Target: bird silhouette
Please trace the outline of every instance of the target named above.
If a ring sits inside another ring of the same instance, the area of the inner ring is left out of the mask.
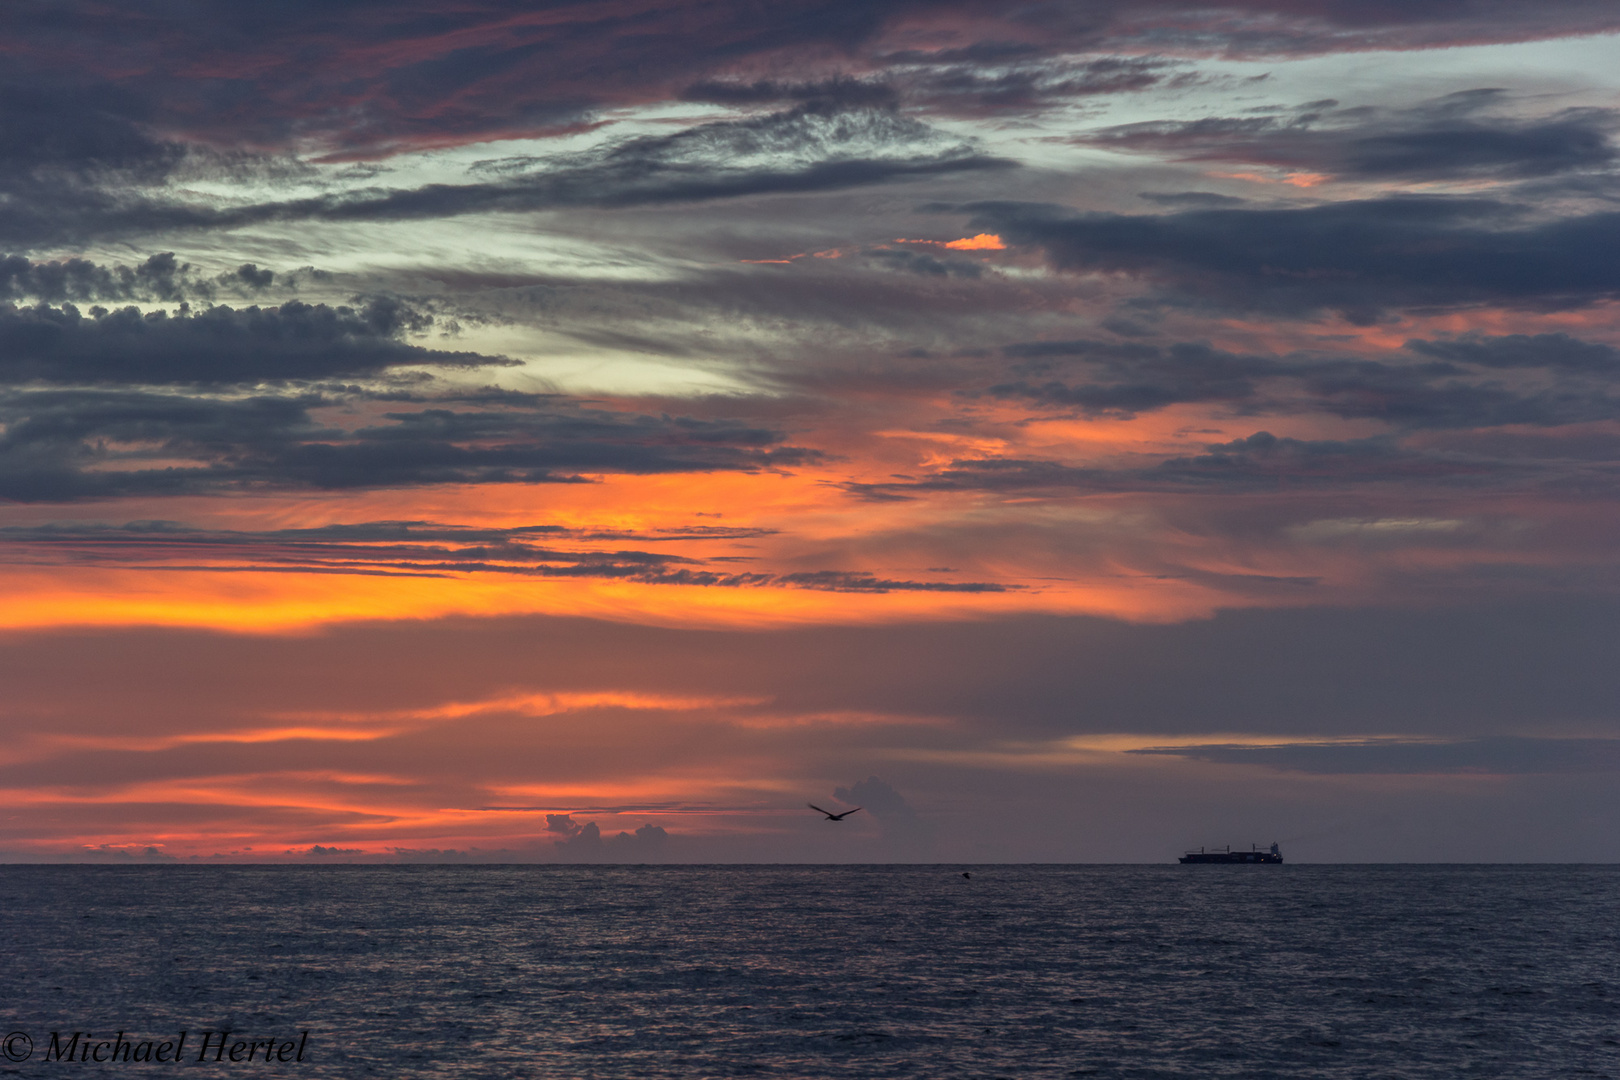
[[[831,812],[812,804],[807,804],[808,807],[817,811],[825,815],[828,820],[833,821],[841,821],[846,817],[862,809],[860,806],[852,810],[837,814]]]

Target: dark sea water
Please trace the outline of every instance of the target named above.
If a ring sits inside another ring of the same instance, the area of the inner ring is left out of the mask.
[[[1010,866],[958,867],[158,867],[0,866],[0,1033],[24,1032],[34,1044],[28,1061],[0,1060],[0,1076],[128,1075],[359,1077],[1445,1077],[1620,1077],[1620,868],[1572,866]],[[181,1065],[48,1061],[50,1032],[112,1041],[120,1028],[131,1043],[188,1037]],[[194,1062],[204,1032],[230,1030],[232,1042],[306,1040],[303,1062]]]

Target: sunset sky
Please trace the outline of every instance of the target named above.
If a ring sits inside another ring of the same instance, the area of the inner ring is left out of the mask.
[[[1279,842],[1298,861],[1615,861],[1620,851],[1620,11],[1612,0],[1064,0],[1035,3],[853,0],[295,0],[269,5],[12,0],[0,22],[0,859],[25,860],[1169,861],[1186,846]],[[861,812],[833,825],[804,804]]]

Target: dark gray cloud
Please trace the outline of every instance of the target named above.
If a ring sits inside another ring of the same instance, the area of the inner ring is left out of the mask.
[[[883,841],[890,848],[889,857],[919,857],[931,853],[936,835],[936,827],[916,810],[894,786],[873,775],[848,787],[840,786],[834,790],[834,797],[849,806],[859,806],[878,823]]]
[[[1186,0],[1091,3],[1082,14],[1051,4],[1009,10],[983,0],[949,2],[801,0],[787,7],[728,2],[697,10],[673,1],[607,13],[594,5],[564,6],[541,19],[517,0],[490,0],[455,12],[420,3],[346,5],[341,12],[299,4],[197,21],[185,0],[148,4],[137,18],[80,2],[44,6],[22,0],[0,25],[0,45],[19,65],[0,93],[0,190],[10,196],[0,241],[22,250],[185,228],[229,227],[274,219],[394,220],[493,210],[646,205],[783,192],[819,191],[1004,165],[967,147],[917,143],[921,113],[968,115],[1026,111],[1078,97],[1136,91],[1160,83],[1181,62],[1143,52],[1310,52],[1533,38],[1603,30],[1620,22],[1599,0],[1537,4],[1534,12],[1491,0],[1372,9],[1331,1],[1230,0],[1213,10]],[[171,195],[175,179],[298,173],[292,153],[328,151],[328,160],[359,160],[422,147],[581,131],[599,123],[604,110],[683,97],[745,106],[795,104],[779,116],[703,125],[671,137],[647,137],[489,182],[329,196],[228,209]],[[1401,173],[1446,156],[1464,171],[1495,168],[1540,176],[1605,161],[1598,111],[1569,112],[1533,125],[1470,119],[1485,97],[1441,102],[1349,147],[1346,168]],[[1266,136],[1279,161],[1302,139],[1297,118],[1209,123],[1199,131],[1137,129],[1107,134],[1115,143]],[[899,25],[935,27],[941,47],[895,49],[883,35]],[[763,139],[795,160],[738,164],[747,144]],[[912,143],[906,154],[836,143],[828,133],[895,146]],[[808,73],[799,79],[760,79],[762,63]],[[1342,109],[1331,121],[1352,128],[1367,118]],[[72,25],[96,25],[95,37],[62,32]]]
[[[987,155],[916,120],[883,109],[807,106],[763,117],[703,124],[670,135],[636,137],[587,152],[550,158],[516,157],[482,162],[481,171],[494,179],[484,183],[431,185],[417,190],[324,197],[229,212],[226,222],[307,217],[335,220],[402,220],[483,211],[520,211],[574,207],[622,207],[840,189],[902,178],[1011,167],[1013,162]]]
[[[867,812],[878,818],[915,816],[915,811],[893,786],[875,776],[869,777],[848,787],[840,786],[834,790],[834,797],[849,805],[861,807]]]
[[[582,474],[749,470],[798,464],[816,457],[813,451],[787,446],[771,430],[721,421],[608,412],[556,397],[505,411],[434,409],[383,414],[379,422],[350,430],[317,421],[311,410],[341,402],[311,394],[218,398],[126,390],[37,390],[0,395],[0,497],[27,502],[49,502],[144,493],[178,494],[252,487],[333,489],[393,487],[443,483],[579,482]]]
[[[1236,402],[1255,398],[1259,380],[1288,373],[1293,367],[1274,358],[1233,354],[1201,343],[1177,343],[1164,347],[1139,343],[1117,343],[1083,340],[1022,343],[1006,347],[1005,354],[1019,361],[1014,370],[1024,378],[992,385],[988,392],[997,397],[1023,399],[1047,405],[1077,408],[1086,412],[1129,416],[1183,402],[1219,401]],[[1072,358],[1095,370],[1096,377],[1085,381],[1031,378],[1053,370],[1055,360]]]
[[[103,265],[79,258],[38,263],[19,256],[0,257],[0,300],[34,299],[51,303],[66,301],[80,302],[181,301],[213,299],[223,289],[240,294],[255,294],[269,287],[275,281],[275,272],[250,263],[212,277],[205,277],[187,263],[181,263],[171,251],[154,255],[137,265]]]
[[[1103,129],[1077,141],[1113,149],[1141,151],[1185,161],[1249,164],[1356,179],[1419,181],[1462,178],[1527,179],[1563,173],[1608,170],[1618,156],[1609,138],[1620,122],[1613,109],[1569,108],[1551,115],[1526,118],[1491,112],[1510,103],[1502,90],[1475,90],[1456,93],[1409,108],[1341,108],[1335,100],[1318,101],[1278,114],[1135,123]]]
[[[632,832],[622,831],[608,837],[603,836],[596,822],[588,822],[554,844],[553,851],[558,860],[567,862],[603,860],[617,862],[656,861],[667,852],[670,839],[668,832],[662,827],[647,822]]]
[[[1576,379],[1548,364],[1554,378],[1549,386],[1518,388],[1488,379],[1481,380],[1468,370],[1437,363],[1402,364],[1373,361],[1341,360],[1318,363],[1297,373],[1302,387],[1315,407],[1338,416],[1381,419],[1403,429],[1462,428],[1522,424],[1549,426],[1620,417],[1620,398],[1615,397],[1613,380]],[[1462,350],[1458,350],[1457,359],[1477,363]],[[1489,355],[1489,346],[1483,346],[1475,355]]]
[[[1153,747],[1127,751],[1134,754],[1167,755],[1220,764],[1256,765],[1316,774],[1441,774],[1445,773],[1504,774],[1620,772],[1620,738],[1545,738],[1514,736],[1497,736],[1444,742],[1426,742],[1389,738],[1337,743],[1219,744]]]
[[[1288,414],[1317,411],[1344,417],[1379,419],[1400,430],[1453,429],[1520,424],[1551,426],[1620,417],[1620,397],[1615,393],[1620,367],[1614,348],[1559,333],[1536,335],[1464,335],[1453,339],[1415,340],[1377,360],[1298,353],[1280,356],[1236,354],[1194,341],[1160,345],[1140,341],[1114,342],[1087,339],[1020,343],[1003,348],[1016,378],[991,385],[986,392],[996,397],[1093,414],[1129,416],[1183,402],[1220,402],[1245,415]],[[1537,376],[1533,381],[1504,382],[1502,370]]]
[[[270,308],[217,306],[194,312],[144,312],[132,306],[115,310],[93,307],[86,314],[73,305],[0,306],[0,385],[39,383],[90,385],[115,383],[133,385],[264,383],[374,375],[391,367],[422,365],[463,368],[513,363],[503,358],[430,349],[403,342],[403,333],[429,328],[434,318],[394,298],[376,296],[354,307],[290,302]],[[113,275],[115,289],[122,278]]]
[[[1620,483],[1608,440],[1527,440],[1522,437],[1447,438],[1419,443],[1394,435],[1341,440],[1284,438],[1263,430],[1241,438],[1205,445],[1200,453],[1171,456],[1140,467],[1077,466],[1058,461],[1028,458],[963,458],[923,474],[886,482],[851,483],[845,487],[853,496],[878,501],[905,499],[929,491],[981,491],[1015,493],[1228,493],[1382,488],[1401,491],[1482,489],[1613,492]]]
[[[1392,48],[1396,49],[1521,40],[1580,33],[1614,25],[1615,14],[1598,0],[1571,0],[1534,11],[1509,0],[1421,0],[1412,4],[1345,0],[1222,0],[1216,3],[1180,0],[1112,0],[1083,6],[1053,4],[1001,10],[1009,21],[1037,32],[1041,49],[1064,52],[1083,44],[1094,50],[1126,47],[1259,58]],[[993,33],[984,37],[987,43],[1002,39]]]
[[[1511,369],[1542,368],[1607,376],[1620,375],[1620,351],[1610,345],[1582,340],[1561,332],[1532,335],[1497,335],[1469,334],[1446,340],[1413,339],[1404,346],[1414,353],[1443,360],[1486,367]]]
[[[1159,57],[1108,56],[1083,59],[1050,57],[1036,44],[1003,42],[951,49],[894,51],[873,59],[879,75],[855,78],[847,75],[812,81],[713,79],[693,84],[680,95],[687,100],[739,106],[791,103],[820,110],[866,106],[898,107],[957,116],[975,116],[1031,112],[1076,98],[1145,90],[1160,83],[1185,62]]]
[[[166,564],[231,566],[234,559],[241,565],[313,572],[434,576],[457,571],[495,572],[528,576],[630,578],[659,581],[672,574],[685,581],[699,561],[674,554],[631,550],[564,549],[541,543],[591,539],[571,530],[542,527],[506,529],[464,529],[432,523],[382,522],[262,532],[204,531],[173,522],[145,521],[120,526],[51,526],[0,530],[0,541],[80,563],[107,563],[131,566]]]
[[[297,437],[320,434],[308,411],[317,398],[256,396],[225,401],[128,391],[44,391],[0,395],[0,419],[6,426],[0,438],[0,497],[21,502],[51,502],[129,494],[178,494],[214,489],[266,474],[245,464],[290,446]],[[193,467],[162,465],[101,471],[97,468],[112,463],[126,466],[146,458],[171,459],[178,456],[202,458]],[[109,448],[109,444],[133,447],[123,452]]]
[[[1179,207],[1235,207],[1247,204],[1250,200],[1229,195],[1198,191],[1184,191],[1182,192],[1143,192],[1138,195],[1143,200],[1166,206]]]
[[[686,527],[643,533],[614,533],[546,525],[496,529],[462,527],[429,522],[369,522],[256,532],[199,530],[171,521],[138,521],[120,525],[57,525],[0,528],[0,549],[32,553],[27,557],[76,564],[179,569],[260,570],[398,576],[434,576],[471,572],[533,577],[624,579],[643,583],[738,588],[783,588],[877,594],[896,592],[990,593],[1017,588],[996,583],[885,579],[866,572],[827,570],[778,573],[735,571],[733,556],[702,558],[627,548],[559,547],[564,543],[636,542],[675,545],[684,542],[758,539],[769,530]]]
[[[9,78],[0,82],[0,194],[8,204],[0,230],[0,245],[26,248],[79,240],[98,232],[159,230],[167,223],[186,223],[198,215],[164,199],[161,194],[168,186],[185,180],[272,179],[305,174],[309,169],[289,156],[263,153],[232,139],[212,145],[161,131],[164,122],[177,120],[135,88],[107,78],[102,71],[71,62],[42,68],[27,47],[6,32],[14,27],[0,23],[0,40],[16,48]]]
[[[114,100],[117,121],[164,117],[174,134],[221,144],[281,145],[311,138],[339,155],[371,156],[451,138],[471,142],[544,133],[590,123],[601,107],[655,100],[748,57],[794,47],[847,49],[911,6],[808,0],[787,11],[729,3],[702,10],[678,3],[643,5],[563,5],[538,18],[531,6],[514,0],[491,0],[456,10],[416,0],[391,5],[364,0],[337,9],[294,0],[272,12],[236,12],[205,24],[185,0],[162,0],[136,18],[87,4],[51,7],[20,0],[3,27],[10,53],[29,57],[40,74],[95,103]],[[96,38],[62,35],[64,20],[81,24],[100,16]],[[111,82],[123,99],[90,92]],[[122,71],[115,83],[101,73]]]
[[[1202,209],[1155,215],[1081,213],[1055,206],[1021,203],[983,203],[971,206],[970,227],[996,232],[1009,242],[1041,248],[1056,268],[1072,271],[1112,271],[1135,275],[1185,300],[1292,313],[1336,309],[1355,322],[1373,321],[1383,310],[1492,303],[1547,310],[1583,306],[1620,295],[1620,265],[1605,254],[1620,242],[1620,212],[1593,213],[1545,221],[1528,218],[1528,209],[1489,199],[1434,196],[1401,196],[1298,208]]]
[[[1385,437],[1342,441],[1283,438],[1261,431],[1247,437],[1207,447],[1204,453],[1168,458],[1151,467],[1132,469],[1078,467],[1047,460],[1006,458],[957,460],[925,477],[905,482],[852,486],[853,494],[870,497],[903,497],[912,492],[940,490],[1118,492],[1223,490],[1230,492],[1260,490],[1330,488],[1351,485],[1502,481],[1505,467],[1481,460],[1468,460],[1408,450]]]
[[[901,100],[894,87],[887,82],[839,76],[823,80],[800,82],[769,80],[709,80],[693,84],[680,93],[681,100],[729,105],[754,105],[794,103],[820,111],[839,108],[862,107],[894,108]]]
[[[684,2],[559,4],[539,16],[524,0],[488,0],[452,8],[426,0],[358,0],[342,7],[292,0],[270,9],[219,10],[200,20],[190,0],[156,0],[130,12],[83,0],[18,0],[8,6],[0,37],[17,70],[11,123],[20,127],[15,143],[45,143],[60,158],[124,163],[150,158],[161,139],[274,148],[308,140],[340,156],[378,156],[400,148],[543,133],[588,123],[604,108],[666,99],[686,87],[737,81],[756,85],[764,67],[820,71],[804,83],[834,82],[840,74],[876,81],[922,64],[956,80],[955,96],[1025,99],[1046,89],[1027,72],[1041,62],[1083,54],[1124,57],[1097,61],[1134,74],[1145,51],[1271,55],[1511,41],[1612,30],[1620,20],[1607,0],[1428,0],[1397,5],[1325,0],[1100,0],[1080,6],[1055,4],[1009,6],[984,0],[805,0],[764,6],[741,0],[695,6]],[[1081,87],[1107,81],[1107,70],[1089,72]],[[909,46],[921,37],[939,44],[926,51]],[[94,36],[67,31],[94,25]]]
[[[883,61],[899,68],[892,77],[904,91],[906,102],[948,114],[969,116],[1032,112],[1072,99],[1145,90],[1160,83],[1181,64],[1173,60],[1151,57],[1104,57],[1082,61],[1040,59],[992,58],[968,49],[954,58],[939,58],[912,52],[889,54]]]
[[[474,166],[478,181],[393,190],[373,188],[230,208],[183,200],[154,187],[122,195],[67,199],[48,188],[16,195],[16,211],[0,224],[0,241],[24,248],[102,237],[169,230],[234,228],[273,220],[392,221],[429,219],[481,212],[518,212],[587,207],[616,208],[836,190],[903,179],[1013,167],[1012,163],[887,109],[810,105],[767,116],[702,124],[672,134],[624,139],[589,151],[540,158],[529,156],[492,159]]]
[[[574,528],[556,525],[536,525],[501,528],[486,528],[421,521],[375,521],[278,530],[272,535],[284,542],[348,543],[371,544],[389,541],[420,543],[449,541],[458,544],[506,544],[515,540],[558,539],[596,541],[666,542],[753,539],[775,535],[775,530],[753,527],[702,526],[676,526],[643,531],[618,531]],[[156,520],[123,525],[126,532],[158,533],[189,537],[192,542],[212,543],[211,534],[189,530],[180,523]],[[26,530],[26,535],[54,536],[62,530],[47,526],[42,530]],[[0,530],[0,535],[25,535],[21,533]],[[97,535],[99,530],[90,530],[85,535]]]
[[[1174,458],[1161,462],[1154,472],[1173,482],[1191,485],[1212,484],[1227,488],[1241,487],[1318,486],[1368,482],[1397,483],[1478,477],[1482,473],[1498,472],[1485,462],[1448,460],[1441,456],[1403,450],[1393,440],[1382,438],[1347,440],[1299,440],[1261,431],[1244,438],[1209,446],[1203,454]]]
[[[983,276],[983,267],[975,261],[959,258],[943,258],[927,252],[897,248],[876,248],[864,253],[863,257],[868,261],[882,267],[910,273],[938,277],[953,277],[975,279]]]
[[[558,833],[571,837],[580,831],[582,826],[573,820],[572,815],[567,813],[561,814],[547,813],[546,818],[546,831]]]
[[[59,853],[41,853],[37,851],[5,851],[0,853],[7,863],[45,863],[76,862],[102,864],[173,864],[179,861],[176,857],[165,853],[155,846],[129,848],[105,844],[93,846],[81,846],[76,849]]]
[[[981,593],[1002,592],[1022,587],[982,582],[926,582],[906,581],[878,578],[869,573],[824,570],[787,573],[775,578],[777,582],[788,586],[826,591],[876,593],[908,591]]]
[[[48,183],[71,185],[95,180],[134,184],[155,183],[167,178],[185,159],[185,146],[153,135],[148,124],[155,114],[152,105],[137,92],[120,86],[94,70],[59,70],[54,77],[40,72],[32,78],[0,80],[0,185],[15,190]]]

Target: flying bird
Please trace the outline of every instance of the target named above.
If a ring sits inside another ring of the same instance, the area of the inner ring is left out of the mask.
[[[828,820],[835,821],[840,821],[851,814],[857,812],[863,808],[859,807],[842,813],[836,814],[814,805],[806,803],[808,807],[817,811],[825,815]]]

